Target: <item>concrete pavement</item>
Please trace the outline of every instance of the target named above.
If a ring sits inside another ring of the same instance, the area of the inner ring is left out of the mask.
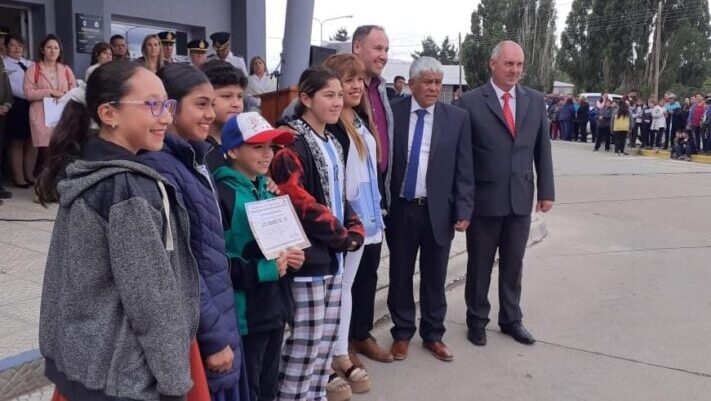
[[[0,401],[4,401],[22,395],[12,401],[48,401],[51,396],[51,388],[42,373],[43,365],[39,354],[37,339],[41,290],[45,262],[53,225],[52,221],[56,214],[56,204],[46,209],[33,203],[31,190],[16,190],[13,198],[0,207],[0,319]],[[466,245],[464,234],[458,234],[453,243],[450,256],[453,266],[449,271],[449,282],[454,282],[465,275]],[[389,284],[388,275],[389,266],[387,249],[383,250],[375,308],[377,317],[383,317],[387,312],[386,298]],[[534,216],[531,229],[530,244],[537,243],[547,235],[544,222],[539,216]],[[415,279],[416,294],[419,287],[419,275]]]
[[[711,400],[711,292],[708,288],[711,275],[711,165],[591,152],[590,146],[557,142],[554,147],[558,201],[552,212],[545,216],[549,236],[543,242],[527,251],[523,282],[524,322],[539,341],[533,346],[524,346],[501,334],[495,321],[498,309],[496,280],[491,281],[492,321],[488,328],[489,345],[478,348],[467,342],[462,284],[450,289],[446,341],[456,356],[453,363],[438,362],[421,347],[419,338],[413,339],[407,361],[390,364],[367,363],[373,382],[373,391],[353,400],[533,400],[537,401],[604,400]],[[381,344],[390,345],[389,322],[383,322],[376,335]]]
[[[466,342],[465,333],[462,277],[466,262],[461,235],[456,240],[450,265],[448,332],[445,340],[455,353],[455,362],[446,363],[433,359],[414,338],[408,360],[386,365],[366,361],[374,383],[371,393],[354,396],[354,400],[577,400],[711,400],[711,320],[711,292],[707,289],[711,276],[711,169],[709,165],[631,156],[619,157],[604,152],[592,153],[590,145],[554,143],[558,201],[538,236],[549,233],[545,241],[529,249],[524,272],[523,304],[526,324],[539,341],[532,347],[522,346],[498,332],[495,315],[498,309],[496,285],[493,279],[491,295],[493,324],[489,325],[489,344],[481,349]],[[388,317],[382,318],[375,331],[381,345],[390,345]],[[48,388],[22,397],[23,401],[48,400]],[[378,292],[378,316],[387,312],[383,304],[386,287]],[[8,240],[2,235],[0,244],[3,248]]]

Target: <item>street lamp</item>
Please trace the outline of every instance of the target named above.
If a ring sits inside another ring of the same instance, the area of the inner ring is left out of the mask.
[[[320,24],[320,43],[323,44],[323,25],[327,22],[336,20],[340,19],[353,18],[353,15],[346,15],[342,16],[329,18],[322,20],[316,19],[318,18],[313,18],[313,21],[314,20]]]

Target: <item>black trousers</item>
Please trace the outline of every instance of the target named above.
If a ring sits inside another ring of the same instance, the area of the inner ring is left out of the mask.
[[[614,143],[615,153],[624,153],[625,148],[625,144],[627,140],[627,131],[615,131],[613,134],[614,139]]]
[[[374,322],[374,307],[378,276],[377,272],[380,262],[381,257],[382,243],[365,245],[365,247],[351,291],[353,300],[351,322],[349,332],[350,340],[361,341],[371,337],[370,331],[372,330]]]
[[[242,337],[244,354],[251,397],[251,401],[271,401],[276,398],[278,387],[279,365],[284,334],[284,326],[265,332],[248,334]]]
[[[434,237],[427,205],[420,205],[416,202],[407,202],[401,198],[394,201],[388,221],[386,233],[390,254],[388,306],[394,325],[390,332],[395,340],[410,340],[416,332],[416,308],[413,291],[413,278],[418,250],[420,251],[420,309],[421,315],[419,333],[423,341],[440,341],[445,333],[444,320],[446,316],[447,304],[445,293],[446,276],[451,239],[444,245],[439,245]]]
[[[603,127],[597,126],[597,134],[594,149],[598,150],[604,141],[605,150],[610,150],[610,140],[611,132],[609,127]]]
[[[0,117],[0,188],[3,188],[4,170],[5,163],[6,145],[7,141],[6,136],[6,117],[2,116],[4,117]]]
[[[652,147],[653,145],[653,141],[650,134],[651,130],[650,131],[651,125],[650,123],[646,123],[642,122],[644,123],[638,124],[641,129],[641,138],[642,146],[645,147]]]
[[[576,137],[576,140],[578,140],[582,142],[587,142],[587,135],[588,137],[587,128],[587,122],[580,122],[579,125],[579,133]]]
[[[499,325],[509,325],[522,322],[522,314],[520,303],[523,260],[529,235],[531,220],[530,215],[517,215],[512,214],[505,216],[474,216],[467,232],[467,250],[468,254],[467,273],[465,288],[465,297],[467,308],[467,325],[470,329],[486,327],[491,306],[488,299],[492,270],[497,249],[499,253],[499,301],[500,307],[498,319]]]

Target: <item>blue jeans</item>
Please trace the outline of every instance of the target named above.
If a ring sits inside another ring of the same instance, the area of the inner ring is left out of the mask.
[[[561,137],[563,140],[570,141],[572,138],[572,121],[570,120],[561,120],[559,121],[560,125]]]

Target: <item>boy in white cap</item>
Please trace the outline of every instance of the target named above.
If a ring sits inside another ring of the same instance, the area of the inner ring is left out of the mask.
[[[304,252],[296,247],[282,254],[275,260],[267,260],[261,252],[252,233],[246,216],[245,205],[251,202],[268,199],[274,196],[267,188],[267,175],[274,154],[273,147],[279,145],[284,146],[290,144],[295,137],[288,131],[275,129],[257,112],[248,112],[231,117],[223,127],[221,138],[221,148],[227,159],[227,164],[214,171],[222,214],[227,254],[231,262],[231,276],[234,289],[239,328],[243,338],[245,359],[252,400],[272,400],[276,397],[278,371],[285,324],[288,318],[290,308],[286,280],[281,280],[287,273],[288,268],[299,269],[304,261]]]

